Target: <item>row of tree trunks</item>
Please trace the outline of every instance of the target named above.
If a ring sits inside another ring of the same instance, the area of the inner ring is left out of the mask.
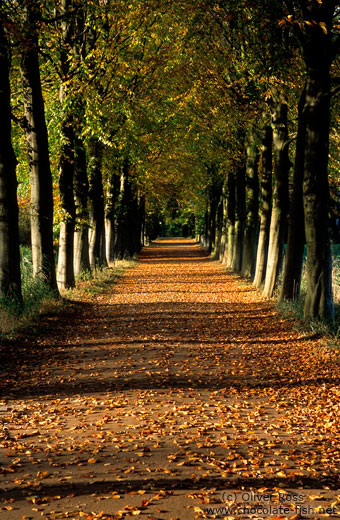
[[[282,264],[284,240],[287,244],[281,299],[294,299],[299,295],[305,242],[307,251],[306,270],[307,289],[304,308],[304,318],[309,319],[320,318],[331,321],[335,318],[332,291],[332,260],[329,230],[329,213],[330,209],[328,171],[331,83],[330,74],[332,63],[339,53],[340,41],[333,29],[339,4],[333,0],[318,1],[302,0],[298,2],[285,2],[293,19],[305,21],[296,24],[295,31],[298,36],[305,66],[306,80],[298,108],[298,122],[292,196],[290,202],[288,184],[290,166],[288,152],[287,107],[279,92],[273,92],[271,101],[272,129],[267,129],[262,155],[261,202],[260,225],[254,281],[255,287],[264,287],[264,294],[269,297],[273,296]],[[226,181],[234,177],[235,185],[230,192],[225,181],[222,199],[222,213],[218,214],[217,222],[221,229],[215,235],[220,241],[219,260],[246,276],[252,277],[254,265],[253,253],[256,248],[256,207],[252,208],[252,194],[249,189],[251,183],[254,160],[248,147],[246,182],[241,181],[243,174],[241,167],[226,175]],[[271,131],[274,162],[273,190],[271,186]],[[246,185],[246,205],[242,191]],[[246,206],[245,223],[242,211]]]
[[[258,212],[257,159],[256,148],[248,142],[245,178],[243,166],[227,174],[223,187],[220,213],[215,220],[220,230],[216,235],[219,239],[220,248],[218,256],[223,263],[245,276],[252,277],[254,272],[254,253],[256,252],[256,269],[253,283],[257,287],[264,285],[263,291],[265,296],[273,296],[282,262],[284,241],[288,230],[286,257],[281,295],[281,299],[293,299],[299,296],[303,261],[305,238],[307,246],[307,289],[304,312],[305,318],[321,318],[332,321],[334,315],[331,280],[332,269],[329,233],[329,191],[327,170],[330,103],[329,62],[314,49],[313,54],[308,46],[305,53],[311,64],[307,71],[306,87],[302,92],[298,108],[298,122],[292,196],[290,203],[288,184],[290,164],[288,150],[287,105],[277,92],[271,101],[272,126],[267,127],[262,145],[261,168],[261,212],[259,239],[257,244],[257,218]],[[274,160],[273,193],[271,184],[272,171],[272,148]],[[289,225],[287,231],[287,215]]]

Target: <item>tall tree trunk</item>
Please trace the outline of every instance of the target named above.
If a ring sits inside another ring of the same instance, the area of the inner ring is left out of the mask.
[[[131,257],[141,249],[141,239],[140,232],[141,228],[140,217],[139,196],[137,188],[131,176],[130,164],[128,157],[124,161],[121,174],[120,191],[117,202],[115,236],[115,256],[118,258],[124,258]]]
[[[289,201],[288,182],[290,163],[288,153],[288,135],[287,116],[288,108],[287,103],[281,100],[278,92],[277,96],[272,98],[271,108],[273,135],[274,167],[274,178],[273,201],[270,229],[270,234],[266,275],[264,289],[264,295],[272,298],[280,269],[282,265],[283,246],[288,210]]]
[[[226,176],[223,184],[221,200],[221,210],[222,214],[221,219],[221,229],[220,244],[219,259],[221,263],[226,263],[227,251],[227,209],[228,205],[227,196],[227,187],[228,177]]]
[[[19,240],[17,195],[16,162],[11,139],[11,118],[9,73],[10,69],[9,46],[3,25],[3,22],[0,15],[0,108],[1,114],[0,137],[0,251],[0,297],[8,298],[20,304],[22,301],[21,286]]]
[[[115,259],[114,249],[115,239],[115,210],[119,192],[120,180],[120,176],[115,172],[108,181],[106,195],[105,218],[105,227],[106,249],[106,255],[107,261],[109,265],[114,263]]]
[[[91,271],[89,256],[89,241],[88,237],[89,233],[88,189],[87,166],[85,145],[80,138],[75,138],[75,160],[74,183],[74,194],[76,218],[74,241],[74,272],[75,276],[79,276],[84,272],[90,273]]]
[[[329,235],[329,219],[328,215],[329,201],[328,171],[329,103],[329,74],[317,76],[311,71],[307,80],[305,113],[306,121],[306,133],[305,166],[303,190],[307,255],[306,269],[307,275],[307,291],[304,309],[304,318],[322,318],[328,320],[332,320],[334,316],[334,311],[332,291],[332,273],[331,250]]]
[[[242,268],[243,246],[244,233],[245,219],[245,167],[241,165],[238,168],[236,174],[236,188],[235,193],[236,197],[235,202],[235,233],[233,254],[232,267],[233,271],[240,273]]]
[[[64,141],[61,147],[61,154],[59,162],[59,186],[62,212],[63,216],[60,226],[59,251],[58,258],[57,281],[60,289],[68,289],[75,286],[74,269],[73,261],[74,255],[75,206],[73,189],[74,177],[74,135],[72,127],[72,118],[70,114],[64,118],[61,127],[61,131]]]
[[[222,234],[223,216],[223,202],[222,193],[218,202],[215,215],[215,230],[214,249],[213,254],[215,259],[219,259],[220,255],[221,245]]]
[[[330,113],[330,69],[332,61],[339,49],[338,44],[338,39],[332,40],[332,25],[336,2],[323,2],[311,5],[305,4],[304,14],[307,20],[311,21],[307,34],[301,40],[306,68],[306,98],[304,110],[306,129],[303,193],[307,252],[306,270],[307,274],[307,291],[304,309],[304,318],[322,318],[326,320],[333,320],[334,316],[332,285],[331,251],[329,233],[329,197],[328,174],[329,135]],[[320,22],[315,24],[314,20]]]
[[[89,189],[90,211],[90,223],[91,227],[90,236],[90,264],[92,269],[101,268],[107,266],[105,243],[104,205],[104,196],[102,174],[102,163],[103,151],[101,143],[96,139],[92,139],[89,145]]]
[[[68,53],[73,41],[73,30],[71,21],[69,17],[65,16],[62,23],[62,33],[63,41],[61,53],[61,60],[60,64],[63,78],[59,94],[62,111],[62,119],[60,128],[61,136],[61,144],[59,164],[59,188],[60,192],[61,208],[63,216],[60,225],[60,232],[57,277],[57,281],[59,289],[68,289],[74,287],[75,283],[73,259],[74,251],[75,207],[73,188],[74,178],[74,146],[75,142],[73,113],[69,97],[68,86],[68,77],[70,65],[69,57]],[[62,15],[67,15],[72,4],[72,0],[60,0],[60,10]]]
[[[254,280],[254,286],[260,288],[265,281],[268,252],[272,201],[272,128],[268,125],[265,130],[265,135],[262,142],[261,166],[261,196],[260,219],[260,227],[256,263],[256,268]]]
[[[145,196],[144,194],[140,194],[139,199],[139,210],[140,232],[140,250],[143,246],[147,245],[146,228],[146,215],[145,200]]]
[[[209,202],[208,224],[208,253],[211,254],[213,250],[215,243],[216,220],[217,203],[216,202],[212,197]]]
[[[127,179],[126,165],[124,164],[121,171],[120,178],[119,193],[117,199],[116,209],[115,214],[114,239],[114,257],[120,259],[124,258],[125,253],[123,241],[124,216],[125,212],[124,203],[125,198],[124,196],[125,190],[125,186]]]
[[[292,300],[298,297],[300,289],[304,251],[305,236],[304,225],[303,189],[306,129],[304,111],[306,99],[306,90],[304,89],[299,100],[298,111],[298,127],[295,158],[294,171],[293,188],[288,218],[288,233],[285,264],[281,295],[282,300],[288,299]]]
[[[53,245],[53,200],[52,177],[50,168],[48,136],[45,118],[44,102],[42,94],[38,54],[38,43],[37,24],[39,17],[39,7],[28,1],[25,7],[25,39],[22,45],[21,71],[23,87],[23,95],[25,114],[25,131],[29,157],[31,197],[31,231],[33,274],[46,282],[53,290],[57,292],[55,264]]]
[[[230,171],[228,172],[227,195],[227,252],[226,265],[228,268],[232,268],[233,256],[235,245],[235,218],[236,196],[236,187],[235,176],[234,172]]]
[[[244,243],[241,274],[245,277],[253,278],[255,271],[255,267],[257,247],[258,219],[259,201],[258,202],[259,193],[258,170],[258,154],[256,145],[254,141],[254,136],[251,134],[247,146],[246,179],[246,215],[244,235]]]

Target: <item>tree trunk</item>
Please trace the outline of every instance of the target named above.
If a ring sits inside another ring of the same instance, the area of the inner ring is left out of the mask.
[[[44,103],[42,94],[38,54],[38,46],[37,23],[39,16],[39,8],[30,3],[25,6],[25,20],[27,32],[22,47],[21,71],[23,87],[23,95],[25,114],[25,130],[29,159],[31,196],[31,231],[33,275],[45,281],[53,290],[57,292],[55,264],[53,245],[53,200],[52,177],[50,168],[48,136],[45,118]]]
[[[213,255],[215,259],[219,259],[220,255],[221,245],[222,234],[223,212],[223,202],[222,193],[217,204],[215,215],[215,231],[214,248]]]
[[[272,99],[271,110],[273,134],[274,168],[274,178],[273,201],[270,229],[269,247],[265,282],[263,294],[268,297],[272,297],[273,295],[279,272],[282,265],[283,246],[287,217],[289,201],[288,184],[288,179],[290,163],[288,153],[288,134],[287,117],[288,107],[286,102],[282,101],[278,93],[278,97]]]
[[[312,6],[306,5],[304,14],[314,20],[318,20],[319,24],[311,24],[306,37],[301,40],[306,67],[306,98],[304,111],[306,128],[303,193],[307,255],[306,269],[307,275],[307,291],[304,309],[305,318],[321,318],[330,321],[334,319],[334,309],[332,291],[332,278],[331,251],[329,233],[329,197],[328,174],[329,135],[330,113],[330,67],[338,49],[333,47],[339,42],[332,43],[332,23],[336,2],[323,2],[322,8],[317,4]]]
[[[102,146],[97,139],[92,139],[89,146],[89,189],[90,211],[90,223],[91,227],[90,236],[90,261],[91,269],[101,268],[107,266],[105,244],[104,202],[104,196],[102,174],[102,161],[103,151]]]
[[[64,141],[61,147],[61,156],[59,162],[59,186],[62,212],[63,216],[60,226],[59,253],[58,258],[57,281],[60,289],[68,289],[75,286],[74,269],[73,263],[74,253],[75,208],[73,188],[74,176],[74,136],[72,126],[72,118],[71,115],[64,117],[61,127],[61,131]]]
[[[226,263],[227,251],[227,208],[228,204],[227,197],[227,177],[226,177],[223,184],[221,205],[222,205],[221,212],[222,210],[221,227],[220,244],[219,259],[222,264]]]
[[[137,188],[131,176],[129,160],[130,159],[126,158],[123,165],[120,184],[120,191],[117,202],[115,236],[115,256],[118,258],[128,258],[132,256],[141,249],[141,226],[140,215],[139,196]]]
[[[232,268],[233,256],[235,245],[235,208],[236,204],[235,181],[235,177],[234,172],[229,171],[228,175],[227,192],[227,252],[226,265],[228,268]]]
[[[236,173],[236,188],[235,193],[236,197],[235,204],[235,233],[233,253],[232,267],[233,271],[240,273],[242,268],[243,246],[244,233],[245,219],[245,166],[239,166]]]
[[[74,126],[72,104],[69,98],[70,94],[68,91],[68,77],[70,65],[68,52],[72,45],[73,35],[73,30],[70,18],[65,16],[62,26],[63,39],[60,65],[62,73],[63,81],[60,87],[60,91],[59,96],[62,109],[62,119],[60,127],[61,139],[61,144],[59,164],[59,184],[61,207],[63,216],[60,225],[60,233],[57,276],[57,281],[59,289],[68,289],[75,286],[74,269],[73,261],[74,249],[75,207],[73,188],[74,178],[74,147],[75,141],[73,125]],[[61,15],[67,15],[72,4],[72,0],[61,0],[60,5]]]
[[[253,278],[255,271],[255,267],[257,247],[258,219],[259,202],[258,201],[259,193],[258,170],[258,154],[253,135],[251,135],[247,147],[246,178],[246,215],[244,235],[244,240],[241,275],[245,277]]]
[[[8,298],[21,305],[22,300],[21,286],[19,240],[17,195],[16,162],[11,140],[11,118],[9,73],[10,69],[9,46],[3,25],[2,19],[0,18],[0,105],[1,116],[0,137],[0,252],[0,297],[4,298]]]
[[[304,225],[303,192],[304,163],[305,151],[306,128],[304,114],[304,110],[306,98],[305,88],[301,95],[298,108],[298,127],[295,158],[294,171],[293,188],[288,219],[288,234],[285,265],[281,294],[281,300],[292,300],[298,297],[300,289],[304,251],[305,236]]]
[[[329,74],[316,75],[311,71],[307,79],[305,114],[306,120],[306,134],[305,165],[303,191],[307,253],[306,269],[307,275],[307,291],[304,309],[304,318],[322,318],[328,320],[332,320],[334,316],[334,311],[332,291],[332,272],[331,251],[329,235],[329,219],[328,215],[329,199],[328,172],[329,104]]]
[[[83,273],[90,273],[91,271],[89,256],[89,241],[88,237],[89,231],[88,193],[88,185],[87,170],[86,153],[84,144],[80,138],[75,138],[75,160],[74,183],[74,192],[76,219],[74,241],[74,272],[75,276],[79,276]]]
[[[105,218],[105,227],[106,249],[106,256],[108,264],[114,264],[115,258],[114,250],[115,238],[115,216],[116,204],[118,197],[120,182],[120,178],[118,174],[114,172],[108,182],[106,195]]]
[[[256,263],[256,268],[254,280],[254,286],[258,288],[261,287],[265,280],[268,251],[271,214],[272,194],[272,128],[268,125],[265,130],[265,135],[262,144],[262,151],[261,162],[262,166],[261,185],[261,190],[260,227]]]
[[[141,194],[139,198],[139,210],[140,230],[140,250],[143,246],[147,245],[146,228],[146,217],[145,198],[145,194]]]
[[[215,243],[216,220],[217,203],[216,202],[212,197],[209,201],[208,220],[208,253],[211,254],[213,250]]]

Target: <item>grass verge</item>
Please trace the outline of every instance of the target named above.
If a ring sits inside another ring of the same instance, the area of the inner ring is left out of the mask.
[[[116,260],[114,266],[101,269],[96,271],[92,277],[87,273],[77,280],[76,287],[67,291],[63,292],[62,297],[67,301],[79,301],[91,299],[95,296],[100,294],[106,291],[110,285],[114,284],[119,276],[120,276],[124,273],[126,269],[133,267],[137,264],[137,261],[133,259],[126,259],[122,260]]]
[[[39,333],[40,324],[39,323],[41,316],[48,314],[58,314],[67,308],[67,305],[75,301],[85,301],[91,299],[95,296],[106,291],[110,285],[114,284],[118,277],[128,268],[132,267],[137,264],[135,260],[122,260],[116,261],[113,267],[97,270],[93,276],[87,275],[78,280],[75,288],[62,293],[61,298],[56,299],[54,293],[41,280],[33,278],[33,274],[31,251],[28,247],[21,248],[21,270],[23,301],[23,305],[19,313],[17,306],[9,301],[4,300],[0,301],[0,342],[4,340],[11,340],[20,334],[30,334]]]
[[[306,279],[305,270],[304,270],[301,283],[301,291],[299,297],[293,301],[280,301],[276,304],[279,311],[284,317],[293,318],[296,320],[295,328],[307,332],[311,332],[327,338],[328,344],[331,348],[340,348],[340,257],[336,257],[333,261],[332,280],[335,317],[333,323],[328,323],[321,320],[311,320],[309,321],[303,320],[303,314],[304,302],[306,291]]]

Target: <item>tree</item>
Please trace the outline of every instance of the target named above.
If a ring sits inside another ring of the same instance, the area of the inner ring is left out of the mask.
[[[246,217],[244,235],[244,242],[241,274],[246,277],[253,278],[255,272],[255,268],[257,245],[259,197],[258,168],[258,154],[254,135],[251,130],[247,144],[246,175]]]
[[[295,156],[293,187],[288,218],[288,233],[284,273],[280,298],[284,300],[287,299],[294,299],[299,296],[303,263],[305,238],[304,223],[303,194],[304,161],[305,149],[305,141],[306,137],[304,113],[306,93],[305,88],[301,95],[298,108],[298,127],[296,143]]]
[[[23,26],[24,36],[20,42],[21,52],[21,71],[23,87],[23,96],[25,111],[24,127],[27,143],[29,158],[31,194],[31,231],[33,274],[45,281],[57,293],[57,289],[53,243],[53,205],[52,178],[50,166],[48,136],[45,118],[44,102],[43,98],[40,78],[38,33],[37,24],[41,17],[39,4],[31,0],[25,0],[23,7]]]
[[[59,183],[60,197],[63,217],[60,223],[60,232],[57,277],[58,285],[61,289],[68,289],[75,286],[74,269],[74,237],[75,221],[74,180],[74,172],[75,158],[74,153],[75,139],[75,135],[73,127],[73,120],[72,99],[69,93],[69,77],[71,65],[69,53],[73,43],[73,30],[72,19],[70,16],[70,10],[73,4],[73,0],[61,0],[60,5],[60,11],[62,18],[62,32],[60,58],[60,63],[61,83],[59,91],[59,97],[62,113],[61,127],[60,131],[61,135],[61,142],[59,164]]]
[[[306,97],[304,111],[306,136],[305,145],[303,193],[307,252],[306,272],[307,276],[307,290],[304,308],[304,318],[322,318],[331,321],[334,317],[334,311],[332,289],[332,269],[328,211],[329,207],[328,164],[330,111],[330,71],[331,65],[339,50],[340,40],[338,36],[333,40],[333,19],[337,2],[332,0],[321,1],[301,1],[301,11],[305,24],[298,25],[298,35],[306,68]]]
[[[260,183],[261,199],[260,206],[260,226],[256,262],[256,269],[254,279],[254,283],[255,287],[260,288],[265,280],[268,253],[272,200],[272,129],[270,125],[267,125],[265,129],[265,134],[262,141],[262,145],[260,163],[261,180]]]
[[[91,228],[90,235],[90,265],[93,270],[107,266],[106,255],[104,209],[104,195],[102,177],[102,168],[103,148],[100,142],[96,139],[92,138],[89,144],[89,190],[90,212],[90,224]]]
[[[275,286],[282,263],[283,248],[289,202],[288,181],[290,164],[288,152],[288,122],[287,120],[288,108],[287,102],[280,90],[275,89],[272,93],[270,104],[272,122],[273,138],[274,170],[273,202],[272,207],[266,277],[263,291],[265,296],[272,297],[274,292]]]
[[[83,273],[89,273],[91,269],[89,255],[89,242],[88,235],[89,225],[88,194],[89,186],[87,174],[87,162],[85,146],[82,139],[76,134],[75,141],[75,157],[74,180],[74,194],[76,218],[74,241],[74,272],[75,276],[79,276]]]
[[[9,44],[5,29],[5,13],[0,11],[0,110],[1,114],[0,141],[0,252],[0,297],[8,298],[19,304],[22,302],[21,286],[19,240],[17,194],[16,161],[12,145],[11,136],[11,115],[9,74],[10,68],[10,55]]]

